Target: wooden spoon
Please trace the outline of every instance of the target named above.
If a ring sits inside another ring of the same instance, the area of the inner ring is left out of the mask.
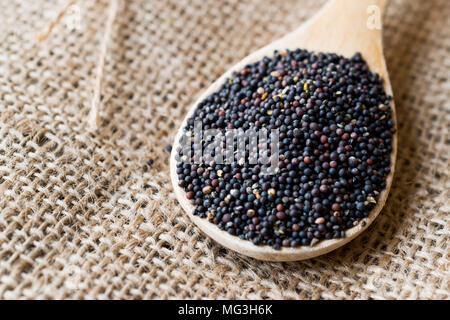
[[[383,207],[387,198],[393,178],[397,148],[397,135],[393,135],[390,173],[387,177],[386,187],[379,195],[378,202],[364,222],[347,230],[344,238],[338,239],[322,240],[314,246],[303,246],[295,248],[283,248],[276,250],[266,245],[254,245],[251,241],[243,240],[220,229],[214,224],[193,214],[194,207],[186,198],[185,191],[178,186],[178,180],[175,157],[180,138],[187,120],[193,113],[198,103],[220,88],[221,84],[235,71],[240,70],[248,64],[261,60],[265,56],[272,56],[275,50],[294,49],[298,48],[321,52],[333,52],[349,58],[359,51],[368,64],[371,71],[379,74],[384,80],[384,88],[387,94],[393,96],[382,48],[381,17],[389,0],[330,0],[317,14],[297,29],[278,40],[250,54],[226,72],[205,91],[191,107],[175,138],[170,162],[171,178],[176,197],[183,208],[198,227],[205,233],[224,246],[245,255],[263,260],[276,261],[291,261],[307,259],[327,253],[349,242],[365,230],[375,219]],[[390,101],[393,114],[394,127],[396,123],[394,102]]]

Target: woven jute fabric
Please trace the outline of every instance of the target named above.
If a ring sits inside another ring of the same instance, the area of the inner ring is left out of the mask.
[[[0,298],[106,299],[209,298],[215,299],[450,299],[449,238],[450,72],[450,1],[393,0],[387,9],[384,34],[385,54],[394,92],[398,118],[399,148],[395,178],[387,204],[373,225],[363,234],[349,244],[327,255],[301,262],[283,263],[262,262],[229,251],[202,234],[188,219],[175,199],[169,178],[169,154],[164,147],[171,142],[184,115],[199,93],[230,66],[254,50],[292,30],[318,10],[325,2],[314,0],[243,0],[215,1],[209,0],[119,1],[119,9],[112,31],[106,60],[102,94],[101,125],[97,133],[88,132],[85,121],[90,109],[96,66],[107,15],[108,1],[80,0],[55,27],[49,38],[40,44],[34,37],[67,1],[0,0]],[[149,157],[156,160],[150,168],[145,163]]]

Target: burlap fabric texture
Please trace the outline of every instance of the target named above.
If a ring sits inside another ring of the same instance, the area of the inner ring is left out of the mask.
[[[44,43],[36,43],[34,34],[52,18],[65,1],[0,0],[0,298],[46,298],[153,299],[157,298],[374,299],[448,299],[450,287],[449,268],[449,138],[450,1],[392,0],[385,18],[385,53],[395,95],[399,128],[399,151],[395,179],[387,205],[370,229],[348,245],[327,255],[309,261],[289,263],[268,263],[241,256],[225,249],[200,233],[183,213],[173,194],[169,179],[168,152],[163,149],[172,139],[185,113],[198,94],[234,62],[296,27],[314,13],[325,1],[287,0],[283,1],[249,0],[212,1],[208,0],[121,1],[106,61],[100,131],[94,134],[87,132],[85,121],[90,105],[99,45],[105,25],[107,2],[80,0],[78,10],[71,10]],[[144,164],[149,156],[156,160],[151,169]]]

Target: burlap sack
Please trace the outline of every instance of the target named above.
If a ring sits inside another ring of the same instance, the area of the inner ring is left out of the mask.
[[[386,207],[370,229],[348,245],[327,255],[309,261],[290,263],[268,263],[241,256],[225,249],[200,233],[183,213],[173,194],[169,179],[168,152],[163,149],[171,141],[182,118],[196,96],[228,67],[252,51],[291,30],[313,14],[325,2],[312,0],[239,0],[221,1],[187,0],[156,1],[122,0],[114,28],[105,67],[101,129],[97,134],[87,133],[85,121],[90,106],[98,52],[105,25],[107,2],[80,0],[78,10],[72,10],[55,28],[49,39],[39,45],[35,40],[35,32],[44,26],[66,1],[0,0],[0,298],[150,298],[220,298],[363,299],[370,298],[449,299],[449,141],[450,1],[392,0],[385,18],[385,53],[395,95],[399,126],[399,153],[394,183]],[[149,156],[156,160],[151,169],[144,165]]]

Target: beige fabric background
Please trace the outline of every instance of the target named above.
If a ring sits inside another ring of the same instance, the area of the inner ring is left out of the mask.
[[[77,31],[68,27],[76,18],[76,11],[68,15],[58,24],[48,40],[39,45],[33,40],[36,34],[66,1],[0,0],[0,298],[74,298],[127,299],[183,298],[396,299],[450,299],[449,248],[449,229],[450,63],[450,1],[392,0],[385,18],[385,53],[395,95],[399,126],[399,151],[395,179],[387,205],[371,228],[348,245],[327,255],[309,261],[290,263],[268,263],[241,256],[223,248],[201,234],[184,215],[173,195],[169,179],[168,153],[163,149],[171,140],[184,114],[199,92],[231,65],[252,51],[291,30],[313,14],[325,2],[312,0],[232,0],[228,1],[192,0],[150,1],[122,0],[106,62],[101,129],[97,134],[87,133],[85,121],[89,109],[98,51],[106,17],[107,2],[80,0],[81,18]],[[143,165],[149,156],[157,159],[151,169]]]

